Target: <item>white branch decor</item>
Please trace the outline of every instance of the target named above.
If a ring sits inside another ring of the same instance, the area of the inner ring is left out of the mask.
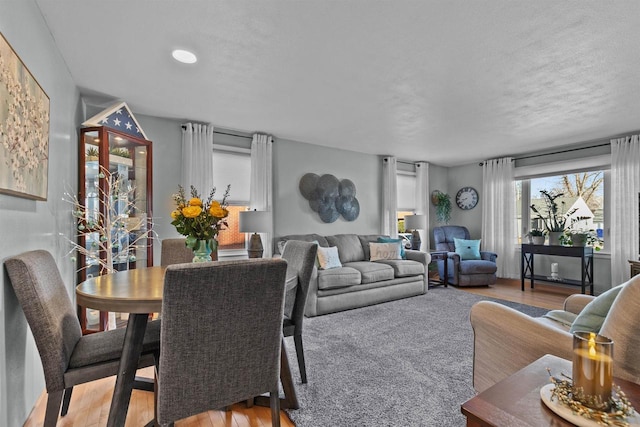
[[[76,220],[77,238],[84,236],[85,246],[62,235],[73,246],[69,254],[79,253],[85,257],[84,265],[80,266],[77,271],[82,271],[92,265],[100,265],[100,274],[110,274],[115,272],[114,264],[136,261],[136,250],[146,248],[148,238],[154,235],[152,217],[131,217],[135,212],[135,187],[130,186],[125,178],[120,174],[111,174],[108,169],[100,165],[99,180],[107,180],[107,186],[97,186],[98,197],[102,202],[104,210],[94,209],[80,202],[77,196],[65,191],[63,200],[72,205],[72,214]],[[140,230],[135,235],[135,239],[130,241],[131,231]],[[71,259],[75,262],[77,258],[72,255]]]

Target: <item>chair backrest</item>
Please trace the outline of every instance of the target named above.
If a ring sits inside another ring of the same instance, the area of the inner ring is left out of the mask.
[[[613,340],[614,344],[614,375],[636,383],[640,383],[640,336],[637,331],[640,324],[640,274],[633,277],[627,282],[614,301],[601,328],[599,333]]]
[[[182,263],[188,263],[192,262],[194,255],[192,250],[185,245],[186,238],[170,238],[168,239],[163,239],[161,243],[161,265],[165,266]]]
[[[470,234],[467,228],[463,226],[457,226],[454,225],[450,226],[446,226],[434,227],[433,231],[436,250],[441,251],[447,251],[451,252],[455,251],[454,238],[469,240],[470,238]]]
[[[71,355],[82,334],[76,311],[70,299],[54,259],[49,252],[42,250],[35,250],[7,259],[5,264],[11,283],[31,329],[41,358],[48,392],[64,390],[64,375]]]
[[[302,327],[305,307],[310,281],[315,263],[318,245],[315,243],[291,240],[287,242],[281,258],[287,261],[289,269],[295,269],[298,273],[298,283],[293,291],[293,295],[287,293],[285,303],[285,314],[294,324],[299,331]]]
[[[212,409],[220,408],[271,391],[278,391],[284,296],[287,262],[280,259],[253,259],[210,263],[168,266],[165,274],[162,313],[160,365],[158,379],[158,421],[164,424]]]

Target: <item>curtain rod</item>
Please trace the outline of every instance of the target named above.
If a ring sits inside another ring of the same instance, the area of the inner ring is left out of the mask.
[[[242,135],[231,133],[223,132],[214,130],[213,133],[218,134],[231,136],[240,138],[253,139],[253,137],[251,136]],[[186,129],[186,126],[185,125],[181,125],[182,130]]]
[[[560,150],[552,152],[537,154],[530,155],[526,156],[512,158],[512,162],[514,161],[526,159],[546,156],[566,153],[571,152],[578,151],[595,148],[605,146],[609,146],[611,143],[602,143],[600,144],[592,145],[585,147],[574,148],[570,149]],[[485,162],[480,162],[478,166],[483,166]]]

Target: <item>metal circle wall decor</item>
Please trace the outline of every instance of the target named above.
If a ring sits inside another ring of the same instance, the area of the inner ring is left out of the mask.
[[[300,191],[304,198],[308,200],[310,208],[315,212],[317,212],[321,220],[326,223],[330,223],[334,222],[342,215],[345,220],[349,221],[353,221],[359,216],[360,208],[359,202],[356,197],[356,188],[354,183],[348,179],[339,180],[334,176],[329,174],[325,174],[321,176],[313,173],[307,173],[300,180],[299,187]]]

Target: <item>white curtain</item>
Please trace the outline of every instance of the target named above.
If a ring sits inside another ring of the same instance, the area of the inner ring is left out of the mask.
[[[206,199],[214,186],[213,179],[213,139],[214,127],[210,125],[187,123],[183,125],[182,138],[182,172],[181,183],[185,190],[188,198],[190,193],[190,186],[193,185],[200,193],[202,197]]]
[[[514,169],[512,158],[493,159],[485,161],[483,166],[482,219],[482,249],[497,253],[497,276],[507,278],[519,278],[519,263],[516,258],[516,251],[517,240],[516,235],[515,192]]]
[[[418,162],[415,164],[416,170],[416,188],[415,202],[416,214],[423,214],[426,218],[427,229],[423,230],[419,230],[420,237],[422,244],[421,249],[424,253],[430,251],[429,229],[428,231],[429,221],[429,164],[426,162]]]
[[[383,188],[382,201],[383,205],[382,210],[382,233],[391,237],[397,237],[398,232],[397,225],[397,161],[395,157],[383,157]]]
[[[611,170],[611,220],[610,224],[611,270],[611,286],[615,286],[628,280],[630,275],[628,260],[637,260],[640,252],[639,221],[640,166],[640,147],[639,134],[623,138],[611,140],[611,151],[612,155]]]
[[[253,136],[251,147],[251,170],[250,193],[250,209],[254,209],[260,211],[267,211],[271,213],[273,221],[272,186],[272,151],[273,137],[268,135],[256,133]],[[271,224],[271,231],[266,233],[259,233],[262,240],[264,249],[263,254],[263,258],[270,258],[272,255],[272,238],[273,224]]]

